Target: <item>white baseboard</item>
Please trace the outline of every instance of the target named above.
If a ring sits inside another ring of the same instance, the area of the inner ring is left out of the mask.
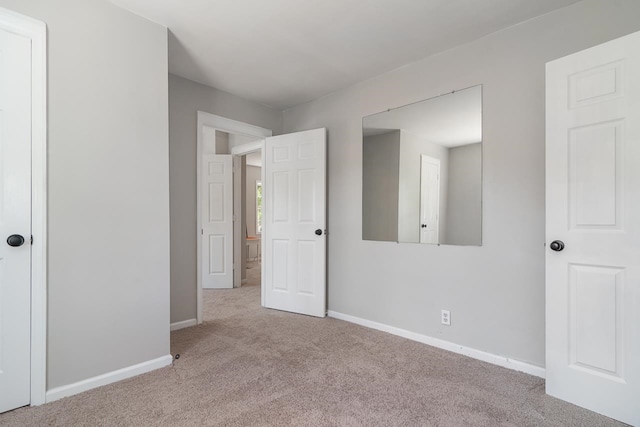
[[[46,402],[48,403],[66,397],[80,393],[95,388],[119,381],[161,368],[171,364],[174,358],[169,354],[165,356],[135,365],[90,378],[71,384],[51,389],[46,392]]]
[[[170,324],[170,331],[174,331],[185,328],[197,325],[197,319],[193,318],[195,319],[188,319],[183,321],[175,322]]]
[[[374,329],[389,333],[432,346],[463,355],[479,360],[510,369],[536,376],[541,378],[545,378],[545,368],[524,362],[463,346],[453,343],[424,335],[376,322],[341,313],[329,310],[328,316]]]

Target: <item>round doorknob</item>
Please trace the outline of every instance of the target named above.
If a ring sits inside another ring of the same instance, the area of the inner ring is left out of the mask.
[[[14,247],[18,247],[24,244],[25,240],[23,236],[15,234],[8,237],[7,240],[8,245]]]
[[[550,245],[550,249],[558,252],[563,250],[565,246],[564,242],[563,242],[559,240],[554,240]]]
[[[315,232],[315,234],[319,236],[322,235],[322,230],[320,229],[316,229]]]

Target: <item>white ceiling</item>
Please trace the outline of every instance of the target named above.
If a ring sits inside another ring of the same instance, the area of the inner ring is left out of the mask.
[[[376,114],[363,118],[363,136],[382,134],[395,130],[402,130],[417,136],[423,140],[446,147],[453,147],[475,143],[482,141],[482,86],[477,86],[466,89]]]
[[[572,0],[110,0],[115,4],[169,28],[169,72],[260,103],[283,109],[309,101],[364,80],[515,24],[579,1]]]

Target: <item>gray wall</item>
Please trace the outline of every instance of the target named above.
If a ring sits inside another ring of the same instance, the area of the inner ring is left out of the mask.
[[[544,365],[544,156],[545,126],[544,120],[545,66],[546,62],[640,29],[640,2],[633,0],[589,0],[526,22],[460,47],[417,62],[325,97],[284,111],[284,132],[290,132],[327,126],[329,135],[328,160],[329,198],[328,283],[329,309],[538,365]],[[396,105],[401,105],[483,83],[484,202],[483,247],[474,247],[397,244],[363,241],[361,237],[361,204],[356,201],[362,189],[362,158],[361,121],[363,117]],[[440,309],[451,309],[452,326],[440,326]]]
[[[228,133],[216,130],[215,133],[215,154],[230,154],[229,147],[229,135]]]
[[[378,135],[364,137],[362,153],[363,172],[362,179],[362,208],[367,214],[362,222],[362,239],[372,240],[398,242],[398,211],[400,136],[400,130]]]
[[[227,93],[169,74],[169,155],[171,206],[170,210],[171,220],[171,322],[177,322],[196,318],[196,149],[196,123],[198,110],[273,130],[274,135],[281,133],[282,123],[282,113],[278,110],[251,102]]]
[[[406,131],[401,131],[400,144],[399,190],[398,205],[398,241],[420,243],[420,227],[421,171],[421,155],[423,154],[441,160],[440,171],[439,224],[439,241],[443,238],[446,227],[447,214],[446,209],[448,165],[448,149],[437,144],[428,142]]]
[[[167,71],[167,32],[165,28],[133,15],[103,0],[64,0],[48,1],[0,0],[0,6],[43,20],[48,25],[48,146],[48,239],[48,390],[169,354],[169,208]]]
[[[476,143],[449,149],[449,161],[448,182],[449,188],[447,202],[447,232],[443,243],[461,245],[480,244],[482,233],[482,187],[481,183],[482,165],[482,143]]]

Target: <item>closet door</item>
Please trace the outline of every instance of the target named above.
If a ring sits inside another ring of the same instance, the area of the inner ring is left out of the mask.
[[[546,116],[547,121],[546,200],[546,387],[549,394],[630,424],[640,425],[640,218],[640,33],[635,33],[547,64]]]

